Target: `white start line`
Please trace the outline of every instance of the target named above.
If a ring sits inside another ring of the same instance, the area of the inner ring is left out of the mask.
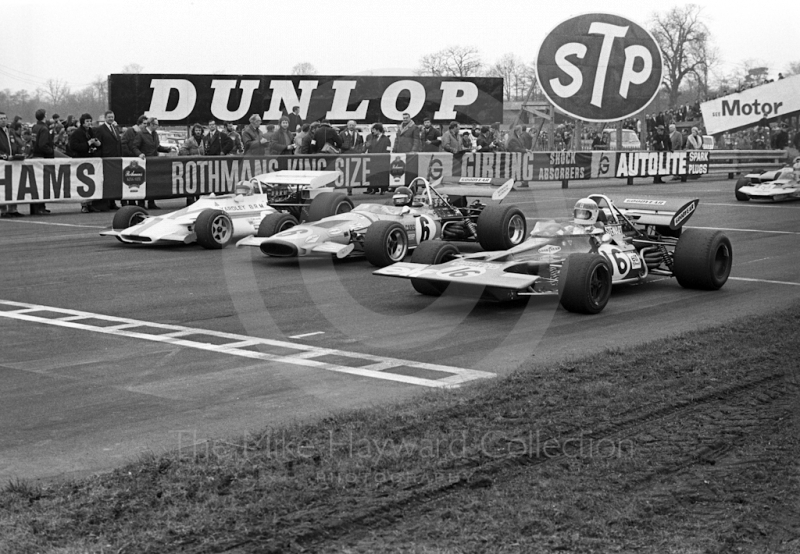
[[[4,300],[0,300],[0,317],[11,319],[149,341],[164,343],[229,355],[280,363],[290,364],[323,370],[435,388],[453,388],[470,381],[496,377],[494,373],[462,368],[325,348],[276,340],[168,324],[164,324],[74,310]],[[281,353],[270,353],[270,348]],[[326,357],[336,361],[325,361]]]

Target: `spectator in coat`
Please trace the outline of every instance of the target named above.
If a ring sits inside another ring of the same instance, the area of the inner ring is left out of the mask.
[[[208,131],[203,137],[202,141],[203,143],[204,155],[211,156],[227,155],[233,150],[234,146],[233,141],[229,138],[227,134],[222,133],[217,127],[215,120],[208,120]]]
[[[419,136],[415,124],[408,113],[402,113],[402,121],[398,128],[395,139],[393,152],[398,153],[419,152]]]
[[[524,146],[527,151],[532,150],[533,142],[533,135],[528,131],[527,127],[523,125],[522,128],[522,137]]]
[[[270,137],[269,149],[269,153],[273,155],[292,155],[295,147],[292,134],[289,130],[290,123],[288,117],[281,117],[278,128]]]
[[[449,152],[459,159],[465,150],[462,144],[459,134],[459,126],[457,122],[454,121],[449,124],[448,131],[443,134],[441,138],[442,151]]]
[[[326,144],[330,144],[334,148],[341,151],[342,141],[339,135],[330,125],[327,120],[323,119],[313,135],[312,144],[312,153],[326,153],[322,150],[326,148]]]
[[[672,151],[671,141],[665,130],[664,124],[657,124],[655,132],[652,139],[653,150],[658,151]],[[660,176],[656,175],[654,178],[653,183],[664,183]]]
[[[96,156],[96,151],[101,145],[100,141],[95,137],[95,129],[93,125],[92,115],[85,113],[79,117],[79,127],[70,135],[69,142],[69,150],[73,158],[87,158]],[[81,212],[84,213],[99,211],[96,204],[91,201],[81,202]]]
[[[426,152],[439,152],[442,144],[440,131],[432,126],[430,118],[426,117],[423,121],[423,126],[420,130],[420,139],[421,151]]]
[[[170,148],[160,145],[160,140],[158,136],[157,129],[159,126],[158,118],[151,117],[146,120],[144,129],[136,135],[132,147],[134,154],[143,159],[147,157],[157,157],[160,152],[166,153],[170,152]],[[159,209],[154,200],[148,200],[147,209]]]
[[[355,120],[350,120],[347,124],[347,128],[340,133],[340,137],[342,142],[342,153],[349,153],[347,154],[359,153],[363,152],[364,140],[357,128]]]
[[[299,154],[313,154],[314,143],[313,145],[314,137],[316,132],[319,127],[319,122],[314,122],[310,124],[309,129],[306,135],[302,140]]]
[[[490,127],[486,125],[482,125],[480,134],[477,139],[477,152],[496,152],[496,145],[492,131]]]
[[[104,122],[95,127],[94,136],[101,142],[95,154],[103,158],[122,157],[121,137],[115,122],[115,113],[109,110],[104,113]],[[118,207],[113,199],[107,201],[103,200],[99,200],[92,203],[95,207],[108,205],[109,209],[116,210]]]
[[[20,147],[18,137],[8,128],[8,119],[6,113],[0,112],[0,159],[4,161],[14,159],[14,157],[20,155]],[[16,203],[15,204],[0,205],[0,217],[8,218],[20,217],[24,215],[18,212]]]
[[[698,150],[703,148],[702,138],[699,133],[699,129],[696,127],[692,127],[691,132],[687,139],[686,149],[693,150]]]
[[[227,137],[231,150],[224,154],[237,155],[241,155],[244,150],[241,135],[237,132],[236,127],[233,122],[225,122],[225,134]]]
[[[302,118],[299,114],[299,106],[294,106],[292,112],[288,116],[288,129],[290,133],[295,134],[299,132],[304,122]]]
[[[367,138],[365,145],[365,153],[384,154],[391,152],[391,141],[384,133],[384,126],[380,123],[376,123],[371,128],[371,133]],[[369,185],[365,193],[372,194],[379,192],[382,196],[388,188],[389,176],[389,172],[373,173],[369,177]]]
[[[32,145],[31,158],[40,158],[51,159],[55,157],[55,151],[52,133],[46,122],[46,110],[42,109],[38,109],[35,113],[36,123],[31,130],[32,140]],[[50,213],[45,204],[31,203],[30,208],[31,215],[38,215]]]
[[[510,152],[526,152],[526,148],[525,148],[522,134],[523,132],[523,126],[517,125],[512,131],[509,135],[506,146],[506,150]]]
[[[242,139],[245,156],[264,156],[266,153],[266,146],[269,141],[265,134],[260,130],[261,118],[258,114],[254,114],[249,117],[250,124],[246,126],[242,133]]]
[[[121,148],[123,157],[132,157],[136,156],[132,149],[132,145],[136,136],[142,129],[147,117],[142,115],[137,118],[137,123],[123,132],[121,139]]]
[[[206,154],[204,136],[204,130],[202,126],[198,124],[194,124],[191,130],[191,136],[184,141],[179,151],[179,156],[202,156]]]

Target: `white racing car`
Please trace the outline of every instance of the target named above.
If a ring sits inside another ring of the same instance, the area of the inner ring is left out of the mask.
[[[364,255],[371,264],[381,267],[403,260],[408,251],[426,240],[439,239],[479,242],[484,249],[510,248],[522,242],[526,235],[526,222],[523,213],[513,205],[488,205],[478,200],[467,206],[467,197],[491,198],[500,203],[513,187],[513,180],[502,181],[502,187],[491,186],[500,180],[472,179],[434,185],[419,176],[406,187],[398,187],[389,205],[368,203],[361,204],[350,211],[339,209],[350,199],[339,193],[326,193],[314,199],[308,209],[310,221],[299,225],[291,214],[271,214],[264,218],[256,234],[240,240],[236,245],[257,247],[268,257],[294,257],[325,254],[341,258],[353,255]]]
[[[378,270],[373,274],[410,279],[414,289],[423,295],[438,296],[447,290],[454,294],[498,301],[545,294],[558,294],[563,307],[571,312],[595,314],[603,310],[609,300],[612,284],[643,282],[649,275],[676,277],[681,287],[714,290],[721,288],[727,280],[732,266],[733,253],[730,241],[722,232],[682,228],[698,205],[698,199],[631,197],[615,203],[605,195],[592,195],[576,203],[574,219],[567,222],[539,222],[526,242],[507,250],[462,255],[454,245],[439,241],[422,243],[413,254],[410,263],[397,263]]]
[[[800,156],[793,160],[793,166],[788,166],[778,170],[749,174],[738,179],[735,188],[735,196],[738,201],[746,201],[759,199],[777,201],[793,199],[800,199]]]
[[[309,207],[309,200],[325,193],[342,174],[338,171],[280,171],[258,175],[248,181],[240,181],[232,194],[202,196],[190,206],[162,216],[150,216],[144,208],[137,206],[123,206],[114,215],[111,229],[101,232],[101,236],[113,236],[124,243],[132,244],[197,243],[208,249],[218,249],[226,247],[232,241],[255,233],[266,216],[277,214],[282,210],[299,216],[304,209]]]

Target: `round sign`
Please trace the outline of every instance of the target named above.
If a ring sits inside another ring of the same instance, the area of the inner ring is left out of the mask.
[[[538,81],[549,101],[566,113],[581,120],[596,122],[617,121],[632,116],[649,105],[658,92],[661,84],[663,67],[661,52],[655,39],[647,30],[635,23],[620,16],[595,13],[574,17],[556,26],[543,41],[536,60],[536,73]]]

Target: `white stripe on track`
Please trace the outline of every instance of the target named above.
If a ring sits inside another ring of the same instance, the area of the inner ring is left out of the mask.
[[[748,229],[730,228],[706,227],[701,227],[687,226],[687,228],[703,229],[708,230],[734,231],[743,232],[765,233],[770,234],[779,234],[800,235],[800,232],[792,231],[765,230]]]
[[[734,280],[750,282],[764,283],[775,284],[796,286],[800,286],[800,283],[795,282],[779,281],[775,280],[757,279],[753,278],[733,277],[729,277],[730,280]]]
[[[776,204],[764,204],[749,202],[723,203],[702,202],[702,205],[723,206],[743,207],[750,208],[761,208],[784,209],[789,209],[793,207],[789,204],[790,205]]]
[[[473,380],[496,377],[494,373],[462,368],[318,347],[302,344],[168,324],[164,324],[61,308],[4,300],[0,300],[0,306],[11,306],[17,309],[0,310],[0,317],[93,332],[115,336],[146,340],[264,361],[290,364],[324,370],[435,388],[452,388]],[[392,373],[397,367],[412,374],[414,369],[443,373],[443,378],[428,378]],[[278,354],[245,349],[255,345],[263,346],[265,350],[275,347],[283,351],[287,349],[297,351],[289,354]],[[200,336],[213,337],[230,341],[223,344],[204,343]],[[168,333],[152,334],[136,327],[163,329]],[[91,325],[91,320],[99,320],[118,324],[110,326]],[[335,356],[340,359],[335,363],[314,359],[325,356]],[[57,318],[37,316],[37,312],[64,314]],[[346,366],[346,359],[352,359],[358,367]]]
[[[58,223],[54,222],[40,221],[36,221],[13,219],[8,221],[8,223],[31,224],[68,227],[85,228],[105,229],[110,226],[87,225],[79,224]],[[2,221],[7,221],[3,219]]]

